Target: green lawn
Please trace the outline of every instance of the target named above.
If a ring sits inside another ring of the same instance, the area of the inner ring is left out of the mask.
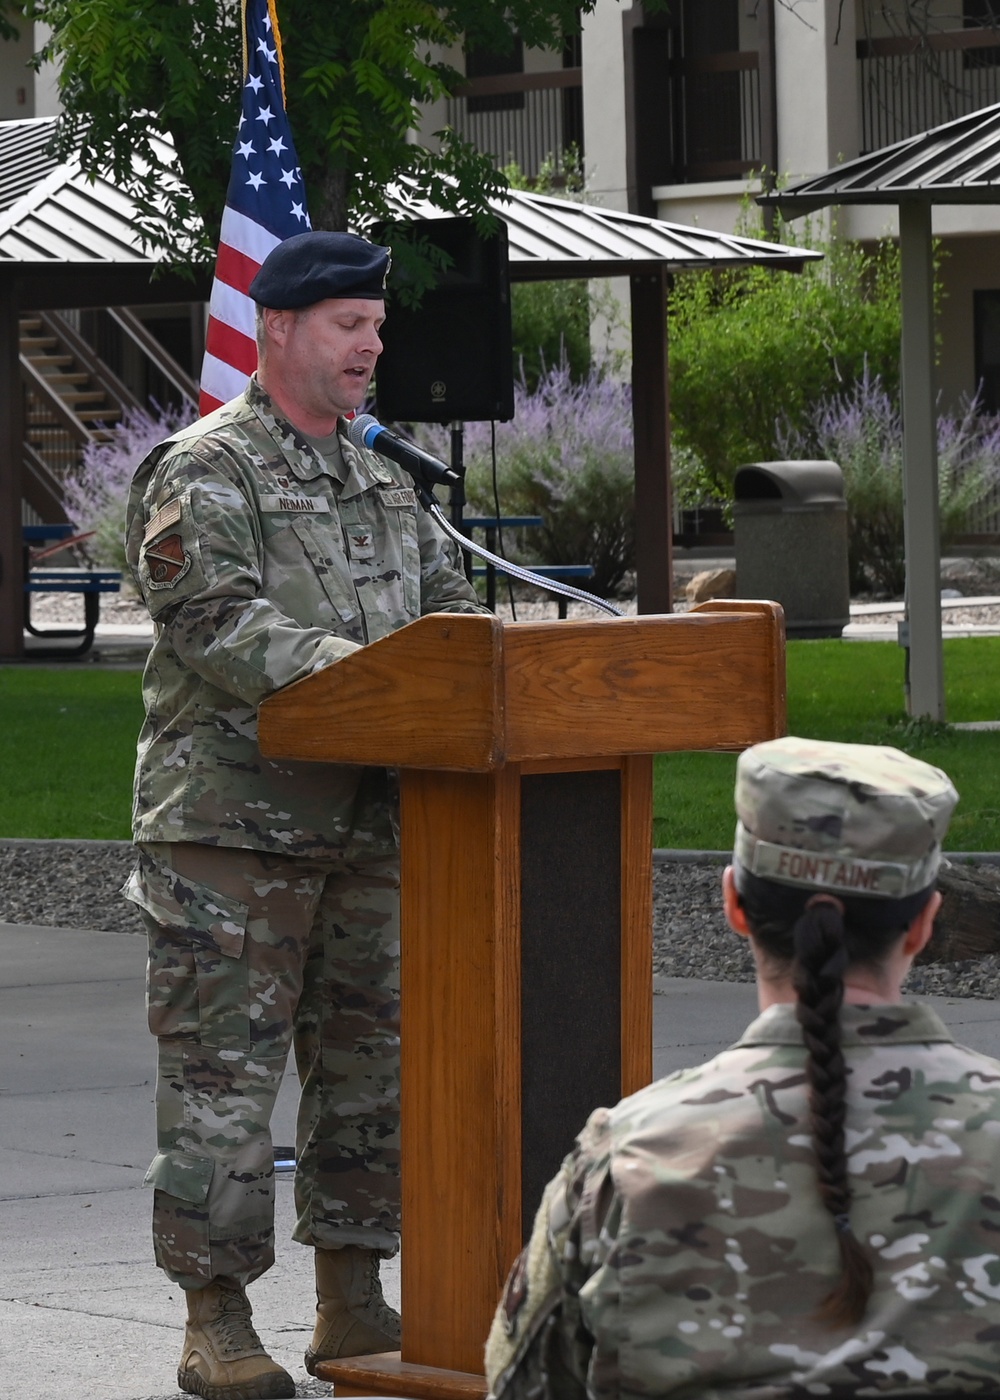
[[[0,667],[0,837],[128,838],[135,741],[142,718],[139,673],[68,667]],[[947,842],[952,850],[1000,850],[1000,732],[962,732],[942,726],[908,725],[903,710],[902,675],[903,653],[894,643],[792,642],[788,648],[789,731],[793,733],[848,741],[891,743],[946,769],[962,796]],[[654,843],[659,846],[726,850],[731,844],[734,824],[732,794],[735,755],[695,753],[660,756],[656,759]],[[945,667],[949,721],[1000,720],[1000,636],[946,641]]]
[[[142,719],[139,673],[68,667],[55,668],[3,667],[0,671],[0,837],[129,839],[131,791],[136,739]]]
[[[790,642],[787,649],[788,699],[788,731],[794,734],[852,742],[883,743],[902,748],[947,771],[962,797],[950,828],[947,844],[951,850],[1000,850],[1000,732],[967,732],[906,722],[903,695],[904,652],[894,643],[830,641]],[[656,760],[654,799],[654,844],[661,847],[725,849],[731,846],[735,822],[732,801],[735,755],[701,754],[660,755]],[[944,649],[948,718],[951,723],[1000,719],[1000,636],[947,640]]]

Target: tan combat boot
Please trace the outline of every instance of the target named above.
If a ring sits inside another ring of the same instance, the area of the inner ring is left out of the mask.
[[[267,1355],[251,1323],[252,1308],[241,1285],[229,1277],[217,1277],[204,1289],[187,1291],[188,1318],[182,1358],[178,1373],[178,1384],[181,1390],[201,1396],[206,1400],[288,1400],[295,1395],[295,1385],[291,1376]]]
[[[314,1375],[317,1362],[397,1350],[400,1344],[400,1316],[384,1301],[379,1274],[379,1254],[354,1245],[337,1249],[315,1249],[315,1264],[317,1295],[317,1319],[312,1341],[305,1355],[305,1370]]]

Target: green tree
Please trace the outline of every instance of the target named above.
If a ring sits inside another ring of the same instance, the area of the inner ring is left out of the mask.
[[[433,55],[466,43],[503,52],[517,32],[526,46],[556,46],[579,25],[580,7],[572,0],[446,0],[279,0],[288,107],[315,227],[340,229],[390,217],[385,188],[399,177],[450,213],[472,215],[488,226],[487,200],[507,186],[489,158],[446,129],[439,153],[412,139],[422,106],[452,93],[464,76]],[[0,0],[0,20],[41,20],[52,35],[35,60],[56,63],[64,112],[57,133],[59,155],[80,154],[84,168],[108,172],[135,199],[147,238],[180,260],[207,260],[214,256],[228,176],[241,76],[240,3],[230,0]],[[160,135],[170,136],[178,159],[174,168]]]
[[[798,274],[761,267],[679,274],[671,296],[669,314],[672,420],[677,443],[695,453],[710,488],[721,497],[729,494],[733,472],[741,463],[775,458],[779,433],[804,426],[811,404],[844,391],[867,376],[878,379],[891,396],[898,391],[900,323],[899,261],[897,247],[887,239],[870,252],[847,240],[827,237],[810,242],[825,255]],[[795,234],[784,224],[775,231],[776,241],[794,244]]]
[[[512,323],[515,369],[529,390],[536,389],[547,369],[566,363],[575,382],[587,377],[591,362],[590,323],[590,296],[587,282],[574,279],[519,283],[512,284]]]

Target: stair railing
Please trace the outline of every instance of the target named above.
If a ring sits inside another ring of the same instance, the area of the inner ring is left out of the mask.
[[[24,498],[37,515],[39,523],[65,520],[62,484],[49,465],[30,442],[24,441],[23,446],[23,469],[24,473],[23,492]]]
[[[107,307],[106,313],[145,355],[162,376],[184,397],[197,405],[199,397],[198,385],[161,345],[137,316],[126,307]]]
[[[59,311],[36,312],[42,325],[70,351],[79,364],[102,389],[120,410],[141,410],[143,406],[139,399],[96,353],[88,343]]]
[[[34,394],[52,414],[60,426],[70,433],[79,444],[85,445],[94,440],[94,434],[77,416],[71,407],[59,394],[47,377],[39,371],[28,357],[21,352],[20,365],[22,382],[26,385],[30,393]]]

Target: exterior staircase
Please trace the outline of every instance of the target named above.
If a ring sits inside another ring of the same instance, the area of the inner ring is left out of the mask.
[[[139,405],[123,384],[113,384],[91,349],[59,312],[40,312],[20,317],[20,360],[23,391],[25,499],[43,520],[63,519],[61,481],[81,463],[83,450],[88,444],[105,438],[121,418],[125,408]]]
[[[75,415],[79,422],[93,431],[96,424],[99,430],[121,418],[121,408],[111,402],[107,387],[96,383],[90,371],[81,368],[71,353],[67,352],[56,335],[46,334],[41,317],[23,317],[20,322],[20,352],[35,372],[43,376],[48,386]],[[38,442],[42,440],[42,434],[36,429],[33,435]],[[47,421],[45,415],[38,415],[41,422]]]
[[[20,363],[23,392],[24,498],[43,521],[64,520],[61,482],[80,465],[86,446],[109,438],[125,412],[146,407],[59,311],[41,311],[20,317]],[[105,314],[113,319],[120,334],[125,335],[181,393],[197,402],[197,387],[135,316],[124,308],[108,308]]]

